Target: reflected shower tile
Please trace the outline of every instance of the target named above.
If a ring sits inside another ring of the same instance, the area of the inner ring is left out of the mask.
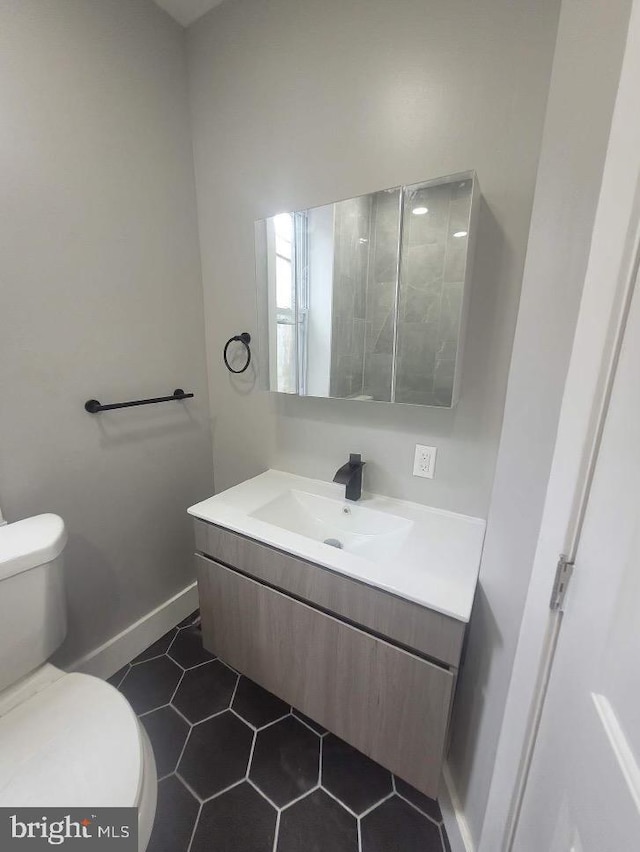
[[[465,274],[467,255],[467,237],[457,238],[451,235],[448,240],[444,270],[444,278],[446,282],[456,282],[464,280]]]
[[[409,248],[404,254],[401,266],[400,284],[401,292],[408,286],[425,288],[442,281],[444,271],[446,255],[446,247],[444,241],[428,245],[414,246]]]
[[[395,272],[393,277],[387,281],[373,283],[369,288],[367,303],[367,319],[374,321],[378,320],[381,325],[387,313],[394,307],[395,301]]]
[[[377,320],[372,323],[372,343],[370,351],[379,354],[391,354],[393,350],[394,334],[394,313],[392,309],[389,309],[380,324]]]
[[[438,342],[445,342],[453,341],[457,342],[459,333],[463,293],[463,283],[446,283],[443,288],[438,331]]]
[[[392,361],[392,357],[391,353],[366,353],[365,363],[363,393],[372,396],[375,400],[389,401],[391,396]]]
[[[440,317],[442,297],[442,281],[434,281],[430,285],[422,287],[415,287],[407,284],[403,287],[400,298],[400,316],[404,322],[437,323]]]

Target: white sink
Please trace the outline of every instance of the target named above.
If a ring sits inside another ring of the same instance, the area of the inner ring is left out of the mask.
[[[334,499],[292,488],[250,513],[252,517],[269,523],[319,542],[378,562],[387,560],[400,550],[413,525],[411,520],[356,504],[349,504],[343,499]]]
[[[271,470],[197,504],[188,510],[191,515],[319,565],[463,621],[469,620],[476,586],[485,528],[484,520],[364,492],[358,503],[346,500],[344,486],[310,479],[275,470]]]

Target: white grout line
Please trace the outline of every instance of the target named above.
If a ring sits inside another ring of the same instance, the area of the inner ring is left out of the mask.
[[[214,713],[209,716],[195,722],[189,722],[193,728],[205,722],[207,722],[214,718],[223,714],[224,713],[229,712],[229,708],[227,707]]]
[[[258,729],[251,723],[249,722],[236,711],[233,707],[228,707],[230,713],[231,713],[244,723],[248,727],[255,733]]]
[[[271,806],[275,808],[278,813],[280,812],[281,808],[274,803],[256,784],[247,774],[243,780],[247,783],[261,795]]]
[[[256,729],[259,731],[261,731],[265,729],[282,721],[292,715],[290,711],[284,714],[276,719],[261,726]]]
[[[361,820],[359,817],[357,820],[357,838],[358,852],[362,852],[362,839]]]
[[[239,685],[241,677],[238,673],[236,681],[230,701],[229,707],[232,708],[236,695]]]
[[[171,704],[167,705],[164,706],[169,706],[191,727],[193,727],[195,723],[191,722],[175,705]]]
[[[187,670],[185,666],[180,663],[172,657],[167,653],[165,656],[173,663],[184,672]]]
[[[179,766],[185,751],[188,742],[190,738],[193,727],[191,724],[179,756],[174,767],[174,772],[176,772]]]
[[[251,768],[254,753],[257,737],[257,733],[254,729],[254,732],[251,746],[249,756],[247,763],[247,767],[245,775],[245,779],[249,781],[249,775]]]
[[[128,665],[133,669],[141,665],[158,659],[162,657],[167,656],[166,652],[163,653],[152,656],[154,657],[145,658],[144,660],[140,660],[136,662],[131,661]]]
[[[393,791],[397,793],[396,780],[395,774],[391,773],[392,783],[392,787]]]
[[[276,813],[276,821],[274,833],[274,839],[272,852],[276,852],[278,843],[279,835],[280,822],[281,812],[278,810]]]
[[[237,787],[241,784],[245,782],[245,778],[242,778],[234,782],[225,788],[213,794],[205,799],[202,799],[203,804],[207,804],[213,800],[232,790]]]
[[[293,715],[289,712],[278,718],[269,722],[262,726],[258,728],[253,728],[260,732],[266,730]]]
[[[183,784],[200,804],[203,800],[195,791],[179,772],[176,769],[175,775]]]
[[[119,680],[117,684],[111,684],[117,689],[119,689],[125,679],[131,670],[131,663],[127,663],[126,666],[121,668],[126,668],[126,670]]]
[[[383,798],[379,800],[372,805],[364,811],[359,815],[359,819],[362,819],[373,811],[379,806],[390,799],[394,797],[395,793],[392,791]]]
[[[321,789],[331,798],[335,801],[345,810],[352,816],[358,821],[358,815],[347,805],[342,801],[330,790],[322,785]]]
[[[281,808],[274,803],[256,784],[248,775],[242,780],[250,786],[269,804],[276,810],[279,815]]]
[[[182,629],[183,628],[179,628],[175,627],[175,633],[167,649],[166,654],[168,655],[177,637],[180,633]]]
[[[171,703],[168,703],[161,705],[150,710],[146,711],[143,713],[137,714],[138,718],[142,718],[151,714],[157,711],[166,707],[173,706],[169,704]]]
[[[285,805],[281,807],[281,811],[287,810],[308,796],[320,789],[322,789],[318,783],[311,788],[305,792],[295,799],[289,802]]]
[[[425,812],[419,807],[414,803],[396,791],[396,795],[404,802],[408,804],[415,810],[420,814],[426,818],[433,824],[439,827],[441,823],[436,820],[431,816]]]
[[[218,657],[214,658],[217,660],[223,665],[239,677],[242,675],[238,672],[238,671],[228,664],[225,661]],[[211,662],[213,661],[209,661],[207,662]]]
[[[181,675],[175,688],[169,701],[169,704],[173,704],[172,703],[181,684],[185,675],[185,671],[183,670]]]
[[[320,738],[319,745],[319,750],[318,773],[318,785],[321,786],[322,784],[323,757],[323,740],[324,739]]]
[[[197,815],[195,819],[190,839],[187,848],[187,852],[190,852],[193,841],[199,821],[203,807],[202,803],[200,803]]]
[[[218,661],[222,663],[222,661],[215,657],[195,664],[190,666],[186,666],[176,660],[167,653],[168,658],[185,671],[191,671],[204,666],[212,663]]]
[[[294,710],[292,707],[291,715],[298,721],[310,730],[317,736],[322,739],[330,732],[325,730],[324,733],[320,733],[312,727],[309,723],[304,720],[300,718]]]

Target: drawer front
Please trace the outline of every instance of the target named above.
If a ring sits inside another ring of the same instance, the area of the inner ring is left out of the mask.
[[[426,655],[451,667],[458,668],[465,632],[465,623],[339,574],[209,523],[195,519],[196,551],[284,591]]]
[[[429,796],[437,796],[454,682],[452,673],[206,558],[196,556],[204,646],[236,669],[297,708]]]

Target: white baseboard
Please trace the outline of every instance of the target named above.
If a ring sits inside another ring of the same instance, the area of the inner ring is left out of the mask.
[[[65,668],[70,671],[77,671],[103,678],[108,678],[191,613],[199,607],[197,584],[194,582],[109,640]]]
[[[444,763],[443,774],[445,784],[441,786],[439,798],[444,823],[452,852],[475,852],[475,847],[448,764]]]

